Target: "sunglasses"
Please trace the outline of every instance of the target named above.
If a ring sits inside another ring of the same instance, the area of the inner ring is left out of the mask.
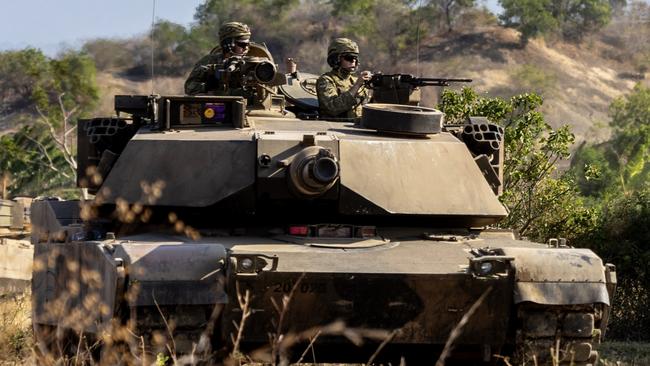
[[[358,61],[358,56],[354,55],[342,55],[341,58],[348,62],[354,62]]]
[[[235,42],[235,45],[239,47],[244,49],[249,47],[249,42]]]

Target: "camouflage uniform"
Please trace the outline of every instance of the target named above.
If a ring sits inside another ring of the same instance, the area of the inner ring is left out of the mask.
[[[316,84],[320,113],[322,117],[351,118],[356,118],[361,116],[362,103],[370,100],[369,91],[362,86],[356,96],[351,94],[349,91],[358,78],[345,70],[337,69],[328,72],[319,77]]]
[[[185,82],[185,94],[192,95],[200,94],[223,95],[243,95],[243,90],[238,78],[233,78],[224,81],[218,71],[223,69],[223,54],[220,47],[216,47],[207,55],[201,58],[195,65],[189,76]]]
[[[340,68],[340,56],[348,54],[358,57],[359,50],[355,42],[345,38],[335,38],[330,44],[328,48],[327,61],[332,68],[332,70],[322,75],[317,81],[316,86],[319,105],[319,112],[322,117],[351,118],[357,118],[361,116],[362,104],[369,101],[370,97],[368,90],[361,86],[355,95],[351,94],[350,90],[359,77],[352,75],[350,71]]]
[[[249,27],[245,24],[237,22],[229,22],[222,25],[219,31],[219,37],[220,45],[214,48],[210,53],[199,60],[195,65],[185,83],[184,89],[186,94],[191,95],[199,94],[230,95],[242,95],[243,89],[238,79],[233,77],[226,81],[218,70],[222,70],[224,65],[224,55],[231,52],[235,41],[243,41],[248,42],[251,35]]]

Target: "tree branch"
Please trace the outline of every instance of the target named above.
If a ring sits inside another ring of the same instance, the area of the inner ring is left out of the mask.
[[[76,161],[74,159],[71,153],[67,147],[57,136],[56,130],[50,120],[37,105],[36,109],[41,118],[41,123],[48,127],[49,133],[51,137],[62,152],[65,160],[68,164],[72,171],[75,172],[77,167]]]
[[[70,178],[70,176],[64,172],[60,171],[55,165],[48,152],[44,145],[39,141],[33,138],[26,134],[23,134],[24,137],[37,145],[39,149],[47,159],[49,164],[47,166],[53,171],[61,174],[67,178]]]

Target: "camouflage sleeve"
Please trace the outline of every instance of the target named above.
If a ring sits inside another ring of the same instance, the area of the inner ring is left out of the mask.
[[[362,100],[362,104],[370,103],[372,96],[371,90],[368,87],[364,86],[362,86],[359,91],[358,94],[358,96],[360,96]]]
[[[208,88],[209,78],[214,77],[211,73],[211,68],[205,67],[208,65],[215,64],[220,61],[214,55],[210,54],[200,59],[195,65],[187,79],[184,85],[185,94],[190,95],[194,95],[206,92]]]
[[[357,102],[355,97],[347,91],[343,92],[339,94],[336,86],[332,80],[325,76],[321,76],[317,81],[317,92],[320,112],[325,115],[336,116],[351,110],[356,106]]]

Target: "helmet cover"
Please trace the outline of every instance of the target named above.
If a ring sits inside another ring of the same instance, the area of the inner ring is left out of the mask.
[[[227,22],[222,25],[219,30],[219,39],[220,43],[226,40],[231,39],[246,39],[250,38],[251,34],[250,28],[246,24],[239,22]]]

